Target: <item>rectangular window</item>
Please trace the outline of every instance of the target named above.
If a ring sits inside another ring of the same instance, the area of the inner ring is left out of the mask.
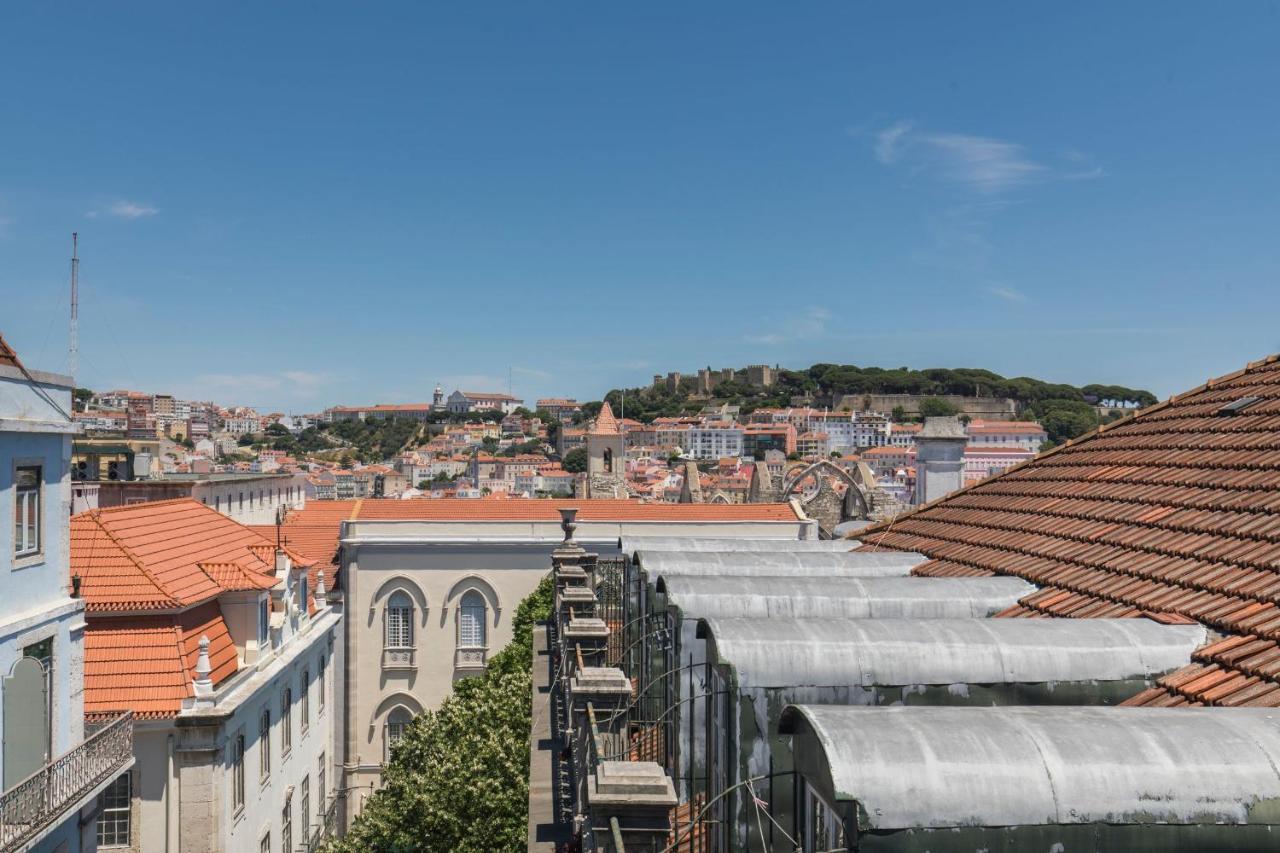
[[[265,781],[270,775],[271,764],[270,731],[271,718],[269,708],[263,708],[260,718],[259,741],[258,747],[260,758],[260,779]]]
[[[318,678],[319,698],[319,713],[323,714],[326,704],[326,672],[327,660],[324,654],[322,653],[319,660],[319,674]]]
[[[38,554],[41,548],[40,538],[42,470],[41,466],[18,466],[15,471],[15,506],[14,529],[15,556],[20,557]]]
[[[304,774],[300,786],[300,803],[301,809],[300,814],[303,833],[304,833],[304,840],[308,834],[310,823],[310,805],[309,776]]]
[[[258,639],[260,651],[265,649],[268,643],[269,635],[269,626],[270,606],[269,597],[265,596],[260,601],[259,605],[258,624]]]
[[[406,606],[392,606],[387,609],[386,647],[391,648],[412,648],[412,607]]]
[[[244,765],[245,739],[243,734],[238,734],[233,741],[232,745],[233,781],[233,800],[234,806],[237,811],[243,808],[245,803],[245,786]]]
[[[320,818],[320,822],[323,823],[323,817],[326,807],[326,757],[323,752],[318,759],[317,780],[318,808],[317,813]]]
[[[281,849],[287,853],[291,853],[292,849],[292,795],[287,793],[282,811],[281,821],[282,842]]]
[[[102,807],[97,830],[97,845],[102,846],[128,846],[131,842],[131,775],[126,772],[110,784],[103,792],[101,799]]]
[[[309,697],[310,675],[309,670],[304,669],[302,674],[301,695],[300,709],[301,727],[304,736],[310,726],[310,701]]]
[[[291,688],[286,688],[283,695],[281,713],[282,751],[282,755],[286,755],[291,750],[292,740],[291,715],[292,693]]]

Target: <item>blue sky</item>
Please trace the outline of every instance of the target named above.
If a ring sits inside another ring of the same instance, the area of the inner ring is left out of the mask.
[[[970,366],[1067,382],[1115,382],[1171,394],[1279,349],[1280,7],[1275,3],[976,4],[852,3],[170,4],[4,4],[0,11],[0,329],[33,367],[65,367],[68,234],[81,232],[81,383],[129,387],[302,411],[330,404],[426,399],[435,383],[502,390],[510,373],[517,394],[597,397],[612,386],[646,383],[654,372],[751,363]]]

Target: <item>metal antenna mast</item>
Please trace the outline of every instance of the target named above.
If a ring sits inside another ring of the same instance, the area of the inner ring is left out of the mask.
[[[73,253],[71,261],[71,282],[68,372],[74,378],[78,370],[78,233],[73,231]]]

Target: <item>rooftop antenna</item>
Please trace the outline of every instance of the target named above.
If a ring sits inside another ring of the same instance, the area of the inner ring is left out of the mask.
[[[68,372],[74,378],[78,369],[78,233],[73,231],[73,253],[71,261],[71,280],[69,340]]]

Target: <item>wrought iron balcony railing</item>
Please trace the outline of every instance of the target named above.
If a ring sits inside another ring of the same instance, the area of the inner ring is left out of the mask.
[[[305,853],[313,853],[319,850],[325,840],[333,835],[337,827],[337,818],[338,796],[332,796],[325,808],[319,823],[313,827],[310,836],[306,841],[304,849]]]
[[[133,757],[133,712],[125,712],[91,734],[81,744],[50,762],[0,796],[0,850],[8,850],[20,847],[56,823],[97,787],[121,773]]]

